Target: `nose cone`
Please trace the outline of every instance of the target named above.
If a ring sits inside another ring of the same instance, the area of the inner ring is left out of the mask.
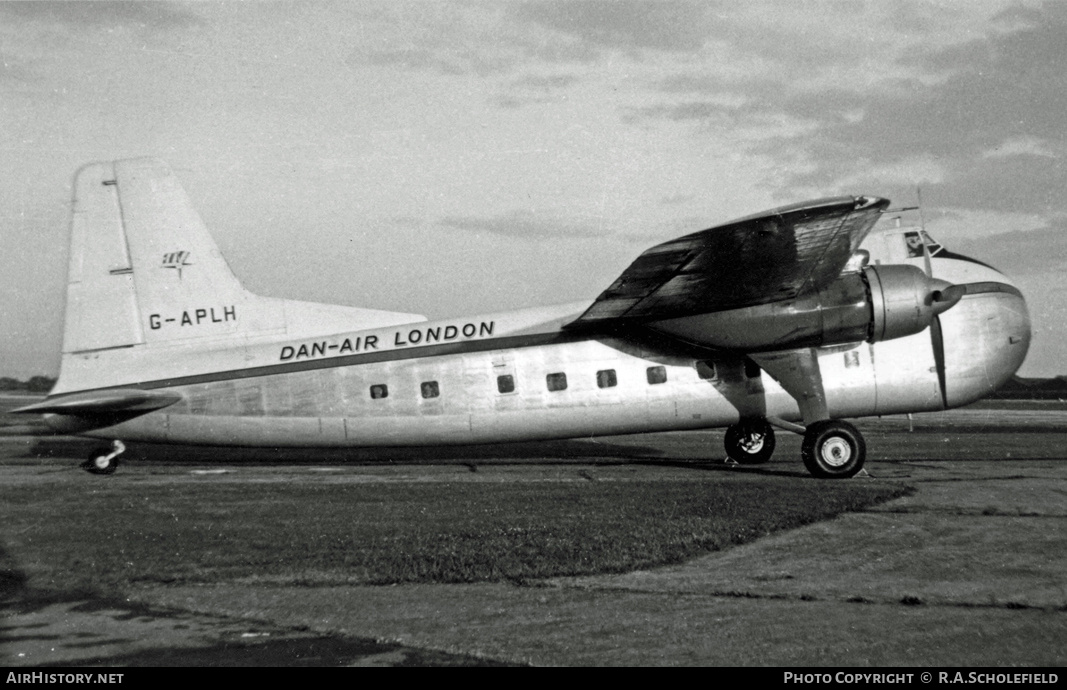
[[[955,305],[940,316],[944,338],[946,375],[946,401],[949,407],[964,405],[989,395],[1010,379],[1022,364],[1028,351],[1031,338],[1031,323],[1025,299],[1017,288],[1003,283],[986,282],[967,284],[967,294]]]

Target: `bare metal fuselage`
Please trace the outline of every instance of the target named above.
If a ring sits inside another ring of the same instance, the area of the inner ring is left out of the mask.
[[[49,415],[46,420],[57,430],[137,441],[250,446],[408,446],[497,442],[722,427],[752,416],[800,420],[797,402],[774,380],[736,355],[687,349],[658,337],[589,338],[563,332],[557,326],[575,312],[574,305],[438,322],[426,322],[296,341],[286,340],[184,354],[180,346],[169,353],[149,352],[153,373],[139,377],[146,388],[164,388],[182,395],[180,403],[102,428],[86,428],[86,421],[75,416]],[[1003,281],[983,281],[941,318],[945,346],[945,386],[942,392],[929,332],[888,341],[826,348],[819,356],[829,410],[837,418],[939,410],[966,404],[992,392],[1015,372],[1025,355],[1030,327],[1023,297]],[[158,376],[160,357],[170,362],[165,379]],[[511,389],[501,385],[500,377],[511,377]]]

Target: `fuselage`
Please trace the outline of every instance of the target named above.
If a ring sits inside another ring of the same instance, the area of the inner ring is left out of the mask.
[[[231,340],[192,351],[180,346],[146,348],[143,366],[124,354],[124,385],[178,392],[180,403],[104,427],[74,416],[48,415],[46,419],[56,430],[135,441],[271,446],[405,446],[482,443],[722,427],[751,416],[800,420],[797,401],[741,353],[715,352],[688,346],[644,330],[619,334],[581,334],[563,329],[588,303],[558,306],[293,339],[275,336],[250,339],[237,348]],[[1030,325],[1024,298],[1007,277],[986,265],[955,255],[930,258],[932,275],[968,288],[962,300],[939,318],[944,355],[941,377],[931,330],[885,342],[844,344],[819,349],[819,361],[830,414],[835,418],[932,411],[966,404],[991,393],[1020,367],[1029,345]],[[174,328],[195,327],[197,320],[238,316],[239,304],[204,305],[205,313],[164,315]],[[84,389],[93,386],[73,369],[65,379]],[[93,361],[94,372],[106,367],[106,362]]]

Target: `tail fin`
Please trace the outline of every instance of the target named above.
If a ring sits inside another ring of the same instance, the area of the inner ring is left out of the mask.
[[[92,164],[81,169],[75,183],[67,309],[63,353],[70,354],[176,339],[192,339],[236,333],[245,322],[236,318],[236,310],[251,298],[234,276],[174,175],[161,162],[146,159]],[[278,327],[283,324],[259,324]]]
[[[165,164],[152,158],[88,164],[77,173],[74,187],[67,306],[60,378],[54,393],[136,383],[120,370],[124,357],[138,360],[139,378],[153,375],[145,368],[146,354],[158,348],[192,350],[219,347],[232,338],[244,343],[251,337],[303,337],[424,320],[423,316],[259,297],[245,290],[230,269],[178,181]],[[161,362],[157,372],[170,376],[190,373],[172,362],[165,366]]]

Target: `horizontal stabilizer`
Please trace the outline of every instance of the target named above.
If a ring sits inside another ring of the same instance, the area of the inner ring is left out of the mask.
[[[51,397],[38,403],[12,410],[13,413],[51,413],[67,415],[86,416],[109,414],[121,412],[148,412],[166,407],[182,400],[181,395],[173,392],[132,389],[112,389]]]

